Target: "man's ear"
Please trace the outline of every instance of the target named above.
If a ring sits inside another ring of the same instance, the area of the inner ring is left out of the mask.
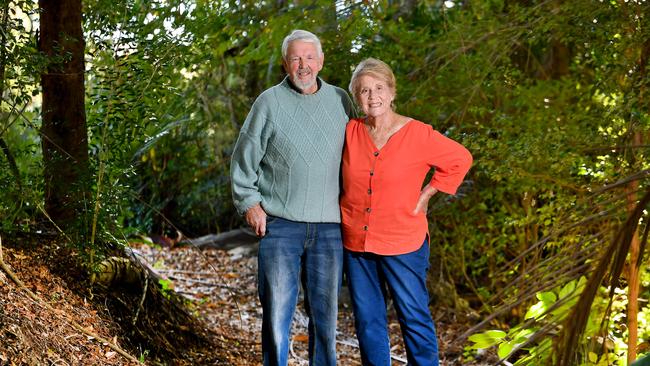
[[[319,71],[323,70],[321,69],[323,68],[325,55],[323,55],[325,54],[321,55],[320,60],[318,72]]]
[[[283,57],[282,62],[282,67],[285,73],[288,73],[289,68],[288,67],[286,63],[286,61]]]

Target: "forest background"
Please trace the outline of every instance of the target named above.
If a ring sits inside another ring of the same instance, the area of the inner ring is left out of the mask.
[[[397,112],[420,120],[464,144],[473,154],[476,162],[457,196],[436,198],[429,211],[432,250],[431,290],[435,304],[478,315],[477,325],[462,336],[469,350],[497,346],[499,356],[525,364],[626,364],[650,349],[650,276],[644,251],[647,238],[649,108],[650,4],[644,0],[321,1],[102,0],[72,1],[0,1],[0,232],[28,232],[47,224],[59,229],[92,271],[101,260],[139,234],[193,237],[230,230],[243,225],[230,200],[229,157],[240,127],[256,95],[283,79],[280,49],[281,39],[293,29],[308,29],[322,38],[326,64],[319,75],[332,84],[347,88],[353,67],[366,56],[382,59],[392,67],[397,78]]]

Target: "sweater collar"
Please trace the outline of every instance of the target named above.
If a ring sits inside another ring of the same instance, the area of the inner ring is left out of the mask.
[[[282,84],[286,84],[286,86],[294,92],[301,95],[307,96],[311,95],[315,95],[319,93],[321,89],[323,84],[323,80],[319,77],[317,76],[316,80],[317,84],[317,90],[315,93],[309,94],[305,94],[298,88],[292,83],[288,75],[284,77]]]

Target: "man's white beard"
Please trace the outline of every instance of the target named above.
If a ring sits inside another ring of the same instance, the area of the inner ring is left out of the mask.
[[[294,83],[297,88],[304,92],[312,88],[316,83],[316,79],[314,78],[315,79],[305,81],[295,80]]]

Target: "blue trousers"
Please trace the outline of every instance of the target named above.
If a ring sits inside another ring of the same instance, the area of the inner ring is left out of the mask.
[[[301,282],[304,290],[304,304],[309,320],[309,364],[319,366],[336,366],[336,327],[338,304],[338,296],[341,284],[343,261],[343,251],[340,224],[330,223],[312,223],[296,222],[280,218],[269,217],[267,223],[267,232],[260,242],[258,257],[258,291],[263,310],[262,339],[263,362],[265,366],[287,366],[290,329],[298,298]]]
[[[414,252],[401,255],[389,256],[345,251],[345,262],[349,287],[352,299],[356,330],[361,352],[362,362],[364,366],[391,366],[386,304],[387,289],[393,299],[407,353],[408,364],[415,366],[435,366],[439,364],[437,339],[434,324],[428,306],[429,295],[426,286],[426,277],[429,264],[429,246],[426,238],[421,248]]]

